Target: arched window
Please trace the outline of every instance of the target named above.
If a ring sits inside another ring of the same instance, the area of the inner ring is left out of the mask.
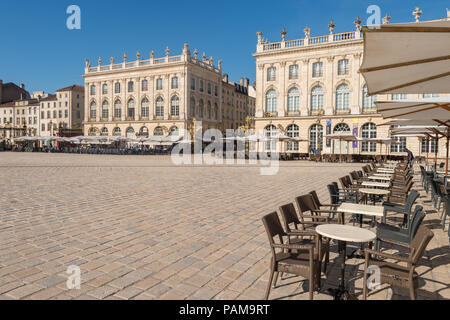
[[[133,119],[134,119],[135,115],[135,104],[134,99],[129,99],[127,105],[127,117]]]
[[[159,126],[155,128],[154,131],[154,136],[162,136],[164,135],[164,131],[163,131],[162,127],[159,127]]]
[[[323,149],[323,126],[321,125],[315,124],[310,127],[310,145],[309,145],[311,150],[314,149],[318,151],[322,151]]]
[[[97,106],[95,101],[93,101],[92,103],[91,101],[90,108],[90,119],[96,120],[96,116]]]
[[[275,90],[269,90],[266,94],[266,112],[271,113],[276,113],[277,111],[277,95]]]
[[[141,137],[148,138],[149,136],[149,131],[147,127],[144,126],[140,128],[139,135]]]
[[[102,119],[108,119],[109,115],[109,105],[108,101],[105,100],[102,105]]]
[[[175,96],[172,97],[171,102],[171,115],[174,116],[179,116],[179,97],[175,95]]]
[[[277,135],[277,130],[275,126],[273,125],[268,125],[264,130],[264,132],[266,137],[273,137]],[[267,141],[265,144],[266,151],[276,151],[277,149],[277,141],[275,140],[270,140],[272,141]]]
[[[155,114],[158,117],[163,117],[164,115],[164,101],[162,97],[159,97],[156,99]]]
[[[375,124],[373,123],[365,123],[361,128],[361,137],[364,138],[374,139],[377,138],[377,128]],[[363,143],[362,141],[361,151],[364,152],[376,152],[377,146],[377,144],[373,142],[369,142],[365,141]]]
[[[108,92],[108,85],[107,84],[103,84],[102,87],[102,94],[107,94]]]
[[[200,99],[199,102],[199,109],[198,116],[199,118],[203,118],[204,116],[204,103],[202,99]]]
[[[97,128],[90,128],[88,134],[89,136],[93,136],[97,135]]]
[[[114,102],[114,117],[118,119],[120,119],[122,114],[122,110],[121,107],[122,109],[121,101],[122,100],[118,99]]]
[[[109,132],[107,128],[105,126],[103,129],[102,127],[101,134],[103,136],[108,136]]]
[[[119,82],[116,82],[115,85],[115,91],[116,95],[118,92],[119,94],[121,90],[121,86]]]
[[[324,92],[322,87],[320,86],[315,86],[311,91],[311,111],[314,111],[323,110],[324,100]]]
[[[208,119],[212,119],[212,110],[211,103],[212,102],[208,101],[207,110]]]
[[[298,112],[300,109],[300,93],[298,89],[297,88],[293,88],[288,91],[288,112]]]
[[[349,86],[346,84],[342,84],[337,87],[336,92],[336,110],[349,110],[349,97],[350,93]]]
[[[295,124],[292,124],[288,126],[286,130],[287,136],[292,138],[295,137],[299,137],[299,126]],[[287,145],[287,150],[290,151],[298,151],[299,149],[299,143],[297,142],[288,142]]]
[[[391,153],[404,153],[406,150],[406,137],[396,137],[392,139],[396,142],[395,144],[391,144]],[[390,126],[391,130],[396,128],[399,126]]]
[[[170,128],[169,132],[169,136],[179,136],[179,131],[178,127],[174,126]]]
[[[191,97],[190,102],[190,114],[193,119],[195,117],[196,103],[195,98],[193,97]]]
[[[135,135],[135,131],[132,127],[128,127],[126,131],[126,137],[130,138],[134,138],[136,137]]]
[[[114,128],[113,133],[114,136],[120,136],[121,134],[121,129],[119,127],[115,127],[117,128]]]
[[[376,106],[374,102],[377,100],[377,96],[376,95],[370,96],[368,96],[368,92],[367,85],[365,85],[363,89],[363,102],[362,100],[363,111],[368,111],[375,110],[376,108]]]
[[[333,133],[342,133],[351,132],[350,127],[345,123],[341,123],[337,125],[336,125],[333,131]]]
[[[148,118],[149,116],[149,100],[147,98],[143,98],[141,102],[141,116],[145,118]]]

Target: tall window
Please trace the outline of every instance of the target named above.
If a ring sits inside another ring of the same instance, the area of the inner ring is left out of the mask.
[[[160,78],[159,77],[156,81],[156,90],[162,90],[163,86],[163,80]]]
[[[191,90],[195,90],[196,88],[195,83],[195,79],[193,78],[191,78]]]
[[[348,85],[344,84],[342,84],[337,87],[336,94],[336,109],[339,110],[349,110],[349,99],[350,91]]]
[[[127,105],[127,117],[133,119],[134,119],[135,115],[135,104],[134,99],[129,99]]]
[[[297,88],[293,88],[288,91],[288,112],[298,112],[300,109],[300,93],[298,89]]]
[[[267,69],[267,81],[275,81],[276,79],[276,69],[275,67],[271,67]]]
[[[104,95],[108,93],[108,85],[107,84],[103,84],[102,87],[102,94],[104,94]]]
[[[215,103],[215,108],[214,106],[215,113],[214,111],[215,115],[215,119],[218,120],[219,120],[219,108],[217,103]]]
[[[311,94],[311,111],[314,111],[323,110],[324,102],[324,92],[322,87],[320,86],[316,86],[312,89]]]
[[[104,119],[108,119],[109,115],[109,105],[108,101],[105,100],[102,105],[102,118]]]
[[[392,94],[392,100],[404,100],[408,98],[408,95],[406,94]]]
[[[265,136],[268,137],[273,137],[277,135],[277,130],[275,126],[274,125],[270,125],[265,128]],[[276,151],[277,149],[277,141],[275,140],[269,140],[271,141],[267,141],[265,144],[266,151]]]
[[[428,153],[432,153],[433,154],[436,152],[438,152],[438,145],[436,142],[436,140],[432,140],[428,141],[424,139],[422,139],[421,142],[421,152],[426,154],[428,149]]]
[[[128,84],[128,92],[133,92],[134,90],[134,83],[133,81],[129,81]]]
[[[162,97],[158,97],[156,100],[155,115],[158,117],[163,117],[164,115],[164,101]]]
[[[149,117],[149,100],[147,98],[143,98],[141,102],[141,116],[147,118]]]
[[[144,91],[148,91],[148,80],[142,80],[141,85],[141,90]]]
[[[90,107],[90,118],[92,119],[96,119],[96,115],[97,107],[95,102],[93,102],[95,101],[91,102]],[[54,118],[56,118],[56,112],[54,112],[55,114],[54,113]]]
[[[174,89],[178,89],[178,77],[172,77],[171,82],[171,88]]]
[[[211,115],[212,111],[211,103],[212,102],[208,101],[207,108],[207,113],[208,119],[212,119],[212,113]]]
[[[275,90],[269,90],[266,94],[266,112],[271,113],[276,113],[277,111],[277,95]]]
[[[349,72],[349,60],[347,59],[343,59],[338,61],[338,75],[347,75]]]
[[[393,139],[396,143],[395,144],[391,144],[391,153],[401,153],[405,152],[406,148],[406,137],[396,137]],[[391,126],[391,130],[397,127],[399,126]]]
[[[298,69],[299,71],[298,65],[292,65],[290,66],[289,67],[289,79],[293,80],[294,79],[298,79]]]
[[[121,129],[119,127],[115,127],[117,128],[114,128],[113,133],[114,136],[120,136],[121,134]]]
[[[174,116],[179,116],[179,97],[177,96],[173,96],[171,100],[171,115]]]
[[[105,126],[103,129],[102,127],[101,134],[103,136],[108,136],[109,133],[107,128]]]
[[[368,96],[368,92],[367,85],[365,85],[363,89],[363,101],[362,103],[363,107],[363,111],[372,110],[376,109],[375,101],[377,100],[377,96],[376,95],[370,96]]]
[[[121,90],[121,86],[119,82],[116,82],[115,85],[115,91],[116,95],[118,92],[119,94]]]
[[[198,114],[199,118],[203,118],[204,116],[204,103],[202,99],[200,99],[199,102],[199,109]]]
[[[96,93],[96,86],[95,85],[91,85],[90,89],[90,93],[91,95],[95,95]]]
[[[321,151],[323,150],[323,126],[321,125],[315,124],[311,126],[310,131],[310,149],[314,149],[319,150],[319,146]]]
[[[191,97],[190,102],[190,114],[193,119],[195,117],[196,103],[195,98],[193,97]]]
[[[203,80],[200,80],[199,83],[199,91],[202,92],[204,91],[204,84]]]
[[[121,107],[122,109],[121,101],[122,100],[118,99],[114,102],[114,116],[115,118],[120,119],[122,114],[122,112]]]
[[[286,132],[287,132],[287,136],[292,138],[295,137],[299,137],[299,126],[295,124],[293,124],[288,126]],[[297,142],[287,142],[287,150],[290,151],[298,151],[299,149],[299,143]]]
[[[323,75],[323,63],[321,62],[315,62],[317,63],[313,63],[312,68],[312,77],[322,77]]]
[[[377,128],[375,124],[373,123],[367,123],[362,126],[361,130],[361,134],[362,138],[369,139],[373,139],[377,138]],[[362,152],[376,152],[377,147],[377,143],[371,142],[364,141],[361,148]]]
[[[210,83],[209,84],[208,82],[207,87],[208,94],[212,94],[212,87]]]

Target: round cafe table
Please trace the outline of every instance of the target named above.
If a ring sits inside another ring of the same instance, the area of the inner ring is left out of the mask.
[[[354,300],[355,298],[348,291],[345,286],[345,272],[346,250],[346,242],[365,243],[372,243],[376,238],[376,234],[369,230],[346,225],[334,224],[324,224],[316,227],[316,232],[321,236],[339,241],[341,249],[342,264],[341,265],[341,280],[338,289],[332,289],[328,290],[333,294],[335,300]]]

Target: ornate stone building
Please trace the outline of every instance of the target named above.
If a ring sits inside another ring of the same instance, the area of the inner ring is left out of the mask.
[[[205,132],[208,128],[228,129],[221,124],[226,114],[223,106],[224,96],[224,84],[222,80],[222,62],[218,60],[218,66],[214,65],[213,57],[207,59],[205,52],[200,58],[196,49],[192,56],[186,43],[181,55],[171,56],[167,47],[165,57],[157,58],[152,50],[149,60],[142,60],[139,52],[136,56],[137,60],[128,62],[125,54],[121,63],[115,63],[112,57],[108,64],[104,66],[99,58],[97,67],[92,67],[87,59],[84,77],[86,91],[85,98],[85,114],[83,126],[86,135],[119,135],[133,137],[140,136],[177,134],[183,130],[190,130],[194,119],[202,122],[202,127]]]
[[[265,130],[266,134],[284,133],[291,136],[299,136],[310,140],[310,143],[287,143],[287,152],[307,153],[313,148],[322,149],[322,153],[340,153],[340,144],[323,138],[327,134],[341,131],[350,132],[359,137],[377,138],[388,137],[390,127],[382,124],[387,122],[377,113],[374,101],[379,100],[416,98],[424,95],[383,95],[368,97],[363,77],[358,71],[363,59],[363,41],[361,30],[362,21],[358,16],[354,22],[355,30],[342,33],[335,33],[335,25],[332,20],[329,25],[329,35],[312,36],[310,28],[306,27],[302,39],[286,40],[286,30],[281,31],[281,42],[270,42],[264,39],[261,31],[257,33],[256,68],[256,130]],[[392,145],[388,151],[392,154],[403,155],[406,146],[418,155],[426,150],[426,146],[420,147],[418,138],[398,138],[400,145]],[[342,153],[380,154],[380,145],[364,142],[350,144],[342,143]],[[445,151],[444,140],[439,148],[442,156]],[[383,20],[385,24],[389,23],[390,18],[388,14]],[[429,149],[434,152],[434,144]]]

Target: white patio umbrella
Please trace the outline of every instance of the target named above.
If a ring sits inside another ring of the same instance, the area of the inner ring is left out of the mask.
[[[340,162],[342,159],[342,141],[344,141],[348,143],[358,141],[358,138],[354,136],[351,132],[338,132],[336,133],[330,134],[325,136],[325,138],[332,140],[339,140],[339,144],[340,148],[339,147],[340,153]],[[348,149],[347,152],[349,151]]]
[[[448,91],[450,80],[450,21],[439,21],[383,25],[372,28],[368,27],[362,27],[364,42],[364,58],[360,70],[366,81],[369,95],[388,93],[443,93]]]

